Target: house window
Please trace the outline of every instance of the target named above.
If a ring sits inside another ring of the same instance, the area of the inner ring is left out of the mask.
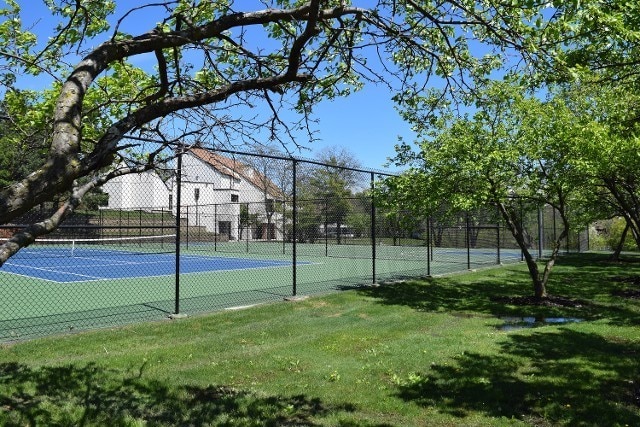
[[[200,194],[200,188],[195,188],[194,191],[194,198],[196,202],[199,200]]]
[[[231,197],[231,202],[238,202],[239,200],[239,196],[236,194],[232,194]]]
[[[170,193],[168,202],[169,206],[169,210],[172,210],[173,208],[173,195],[171,194]]]

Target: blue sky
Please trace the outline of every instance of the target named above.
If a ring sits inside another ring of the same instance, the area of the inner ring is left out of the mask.
[[[394,107],[390,92],[381,86],[366,85],[362,90],[347,97],[321,103],[316,109],[316,114],[319,120],[318,128],[320,141],[315,141],[311,149],[317,150],[329,146],[336,146],[343,147],[355,154],[364,167],[380,169],[389,157],[393,157],[395,153],[394,146],[398,140],[398,136],[402,136],[406,141],[410,141],[414,138],[409,125],[403,121]]]
[[[394,155],[394,147],[400,135],[409,142],[414,138],[408,124],[402,121],[394,108],[394,104],[391,100],[392,95],[386,87],[367,84],[361,91],[353,93],[351,96],[323,102],[314,109],[314,118],[320,121],[315,127],[317,140],[310,144],[305,134],[301,134],[297,143],[310,149],[297,153],[303,157],[311,158],[322,149],[333,146],[344,148],[355,155],[362,167],[377,169],[382,169],[388,158]],[[23,25],[30,27],[40,35],[50,32],[54,24],[42,2],[38,0],[21,0],[24,14]],[[138,13],[134,19],[129,19],[126,31],[136,34],[148,31],[160,17],[145,11],[145,17]],[[121,12],[145,2],[118,1],[118,10],[115,16],[121,16]],[[134,59],[134,63],[142,67],[144,63],[155,64],[153,54],[143,58]],[[38,79],[28,83],[33,88],[50,82]],[[135,22],[135,28],[131,28],[131,22]]]

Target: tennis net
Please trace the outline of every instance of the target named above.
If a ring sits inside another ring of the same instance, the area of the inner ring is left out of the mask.
[[[101,238],[53,239],[38,239],[30,245],[20,250],[13,258],[56,257],[90,257],[139,255],[161,253],[171,253],[175,251],[175,233],[166,235],[136,236],[113,238]],[[7,239],[0,241],[0,243],[4,243]]]

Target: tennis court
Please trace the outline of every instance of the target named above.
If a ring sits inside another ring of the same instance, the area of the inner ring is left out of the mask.
[[[163,319],[176,311],[175,236],[152,236],[139,238],[105,239],[44,240],[21,251],[0,269],[0,275],[5,276],[0,287],[0,340],[43,335],[62,330],[76,330]],[[375,263],[372,258],[372,247],[365,245],[298,244],[294,270],[291,242],[228,242],[224,244],[201,243],[181,246],[179,312],[190,314],[284,299],[294,294],[307,295],[333,291],[390,279],[427,276],[429,265],[431,274],[441,274],[465,269],[470,255],[472,269],[496,263],[496,250],[476,249],[469,253],[465,250],[436,248],[429,261],[429,252],[426,247],[376,246]],[[502,251],[503,262],[519,260],[520,254],[516,251]]]
[[[176,257],[172,254],[140,254],[129,252],[116,253],[108,251],[99,251],[91,253],[78,254],[72,255],[72,262],[62,264],[49,257],[36,257],[11,260],[3,265],[3,271],[12,274],[59,283],[85,282],[111,279],[140,278],[173,275],[175,271]],[[291,262],[272,260],[259,260],[243,258],[187,255],[181,257],[180,268],[183,274],[204,272],[291,266]]]

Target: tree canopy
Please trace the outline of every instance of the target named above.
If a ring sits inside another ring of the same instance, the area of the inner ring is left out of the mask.
[[[48,219],[24,228],[0,249],[0,263],[37,237],[52,231],[77,207],[86,193],[119,175],[151,169],[168,160],[176,147],[204,141],[212,147],[243,144],[265,138],[292,147],[314,140],[313,107],[324,99],[346,95],[370,81],[386,85],[398,104],[411,107],[421,95],[427,114],[444,101],[461,100],[476,93],[476,84],[490,78],[496,69],[515,68],[523,76],[533,76],[535,69],[575,69],[578,63],[606,68],[597,58],[607,64],[618,61],[616,70],[631,70],[636,47],[627,45],[638,16],[601,0],[495,2],[490,0],[379,0],[374,2],[266,0],[258,2],[175,0],[142,3],[125,10],[111,0],[43,0],[54,23],[52,34],[39,34],[22,20],[24,1],[8,0],[0,11],[0,92],[10,136],[1,138],[5,146],[35,142],[42,155],[22,173],[14,176],[0,192],[0,223],[6,224],[46,200],[61,200],[60,208]],[[35,90],[25,83],[34,78],[45,82],[43,90]],[[296,138],[296,131],[302,128],[308,135],[304,142]],[[607,40],[614,44],[616,56],[609,55]],[[597,24],[606,18],[611,25],[602,30]],[[263,115],[253,108],[262,105]],[[151,58],[154,64],[142,66]]]
[[[547,295],[546,284],[561,245],[569,232],[572,210],[579,210],[580,194],[584,189],[584,177],[574,160],[579,157],[576,151],[581,142],[598,138],[589,117],[575,114],[560,95],[545,101],[525,95],[522,87],[505,82],[489,85],[477,103],[477,112],[462,117],[442,116],[435,127],[423,135],[417,152],[407,143],[399,147],[398,164],[411,166],[410,171],[397,178],[389,178],[386,182],[386,199],[392,201],[387,208],[397,206],[423,214],[431,214],[445,206],[451,210],[473,210],[483,206],[496,207],[523,254],[531,275],[535,296],[541,298]],[[551,206],[560,218],[561,228],[553,243],[551,255],[545,266],[544,271],[540,272],[525,231],[522,212],[544,208],[545,204]]]

